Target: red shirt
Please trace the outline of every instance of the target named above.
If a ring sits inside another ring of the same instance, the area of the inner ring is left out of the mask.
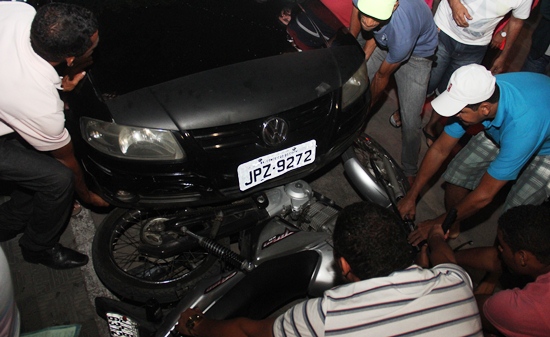
[[[488,299],[484,304],[483,311],[486,317],[500,332],[509,337],[525,337],[529,336],[534,337],[538,336],[545,337],[550,336],[550,272],[539,277],[533,282],[528,284],[522,289],[516,288],[509,290],[500,291]]]

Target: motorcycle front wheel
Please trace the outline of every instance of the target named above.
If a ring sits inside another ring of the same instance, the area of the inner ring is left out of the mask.
[[[147,211],[117,208],[108,215],[100,225],[95,235],[92,250],[93,262],[96,274],[109,290],[122,299],[144,303],[152,298],[162,304],[173,302],[181,298],[196,282],[221,272],[222,266],[218,259],[200,248],[192,238],[182,236],[179,232],[164,225],[176,216],[177,211]],[[211,238],[215,237],[219,229],[220,223],[201,220],[191,225],[193,232]]]

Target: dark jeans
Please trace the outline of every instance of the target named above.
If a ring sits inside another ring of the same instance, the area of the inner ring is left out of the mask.
[[[543,56],[537,58],[533,58],[531,54],[529,54],[525,61],[525,62],[521,70],[522,71],[534,72],[544,74],[549,74],[548,66],[550,63],[550,56],[548,55],[541,55]]]
[[[431,73],[427,91],[429,95],[437,89],[439,95],[447,89],[450,78],[454,71],[463,66],[471,64],[481,64],[488,46],[468,45],[458,42],[446,34],[441,30],[438,35],[439,40]]]
[[[0,206],[0,229],[19,230],[25,230],[19,242],[22,247],[34,251],[38,251],[53,247],[58,241],[68,222],[70,210],[73,203],[74,181],[72,171],[58,161],[47,154],[25,146],[20,140],[12,136],[2,136],[0,140],[0,181],[11,182],[16,186],[11,195],[11,199]]]

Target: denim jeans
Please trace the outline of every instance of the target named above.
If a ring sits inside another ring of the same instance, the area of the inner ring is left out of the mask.
[[[548,76],[549,72],[547,70],[550,63],[550,55],[542,55],[541,57],[534,59],[531,54],[529,54],[525,61],[525,62],[522,67],[521,71],[534,72],[536,73],[547,74]]]
[[[39,251],[53,247],[58,241],[68,222],[70,211],[73,203],[74,181],[72,171],[51,156],[29,147],[16,137],[8,135],[0,138],[0,181],[10,182],[17,186],[11,194],[10,200],[0,205],[0,229],[19,230],[25,230],[19,242],[23,248],[34,251]]]
[[[432,61],[427,58],[411,56],[407,61],[403,62],[399,68],[395,71],[394,76],[396,80],[402,127],[402,147],[401,164],[407,177],[416,175],[421,141],[421,129],[422,125],[421,114],[422,108],[425,101],[426,93]],[[377,47],[367,62],[368,73],[371,80],[386,57],[387,52]]]
[[[487,49],[487,45],[484,46],[470,45],[463,44],[450,37],[441,30],[438,35],[439,40],[430,76],[427,94],[432,94],[437,88],[437,94],[445,91],[451,76],[454,71],[462,66],[472,64],[481,64]]]

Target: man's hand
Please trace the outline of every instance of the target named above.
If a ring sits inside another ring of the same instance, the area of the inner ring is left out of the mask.
[[[501,54],[495,59],[492,66],[490,70],[493,75],[495,75],[503,72],[504,71],[506,58]]]
[[[86,73],[84,70],[93,64],[93,59],[91,54],[80,57],[74,59],[70,65],[66,69],[66,73],[63,78],[62,83],[63,91],[72,91],[81,80],[85,77]]]
[[[433,226],[429,227],[428,237],[436,236],[440,236],[444,238],[446,241],[448,234],[449,233],[444,233],[442,228],[441,224],[434,224]]]
[[[84,195],[79,195],[80,199],[86,204],[93,205],[99,207],[105,207],[109,206],[109,202],[108,204],[102,197],[95,193],[89,190],[88,190],[86,194],[82,193]]]
[[[441,222],[437,220],[438,218],[435,219],[427,220],[420,223],[414,231],[409,234],[408,239],[409,243],[414,246],[419,245],[423,241],[427,239],[431,229],[435,225],[441,225]]]
[[[415,219],[416,211],[416,200],[409,194],[408,194],[398,202],[398,210],[402,218],[405,219],[413,220]]]
[[[72,91],[81,80],[85,77],[86,73],[87,72],[83,71],[79,73],[78,73],[71,79],[70,80],[69,75],[64,76],[62,80],[62,87],[64,92]]]
[[[192,308],[187,308],[181,315],[176,326],[175,327],[178,332],[183,335],[188,336],[194,336],[193,330],[201,323],[202,319],[195,319],[191,331],[187,325],[187,323],[195,317],[200,317],[204,315],[200,310]]]
[[[469,25],[468,20],[472,20],[473,18],[470,14],[465,6],[458,0],[450,0],[449,2],[452,12],[453,19],[459,27],[468,27]]]
[[[238,318],[227,320],[219,320],[209,319],[203,316],[202,312],[197,309],[186,309],[181,315],[175,328],[180,334],[191,336],[220,336],[243,337],[273,337],[273,327],[276,317],[271,317],[261,320],[253,320],[246,318]]]

